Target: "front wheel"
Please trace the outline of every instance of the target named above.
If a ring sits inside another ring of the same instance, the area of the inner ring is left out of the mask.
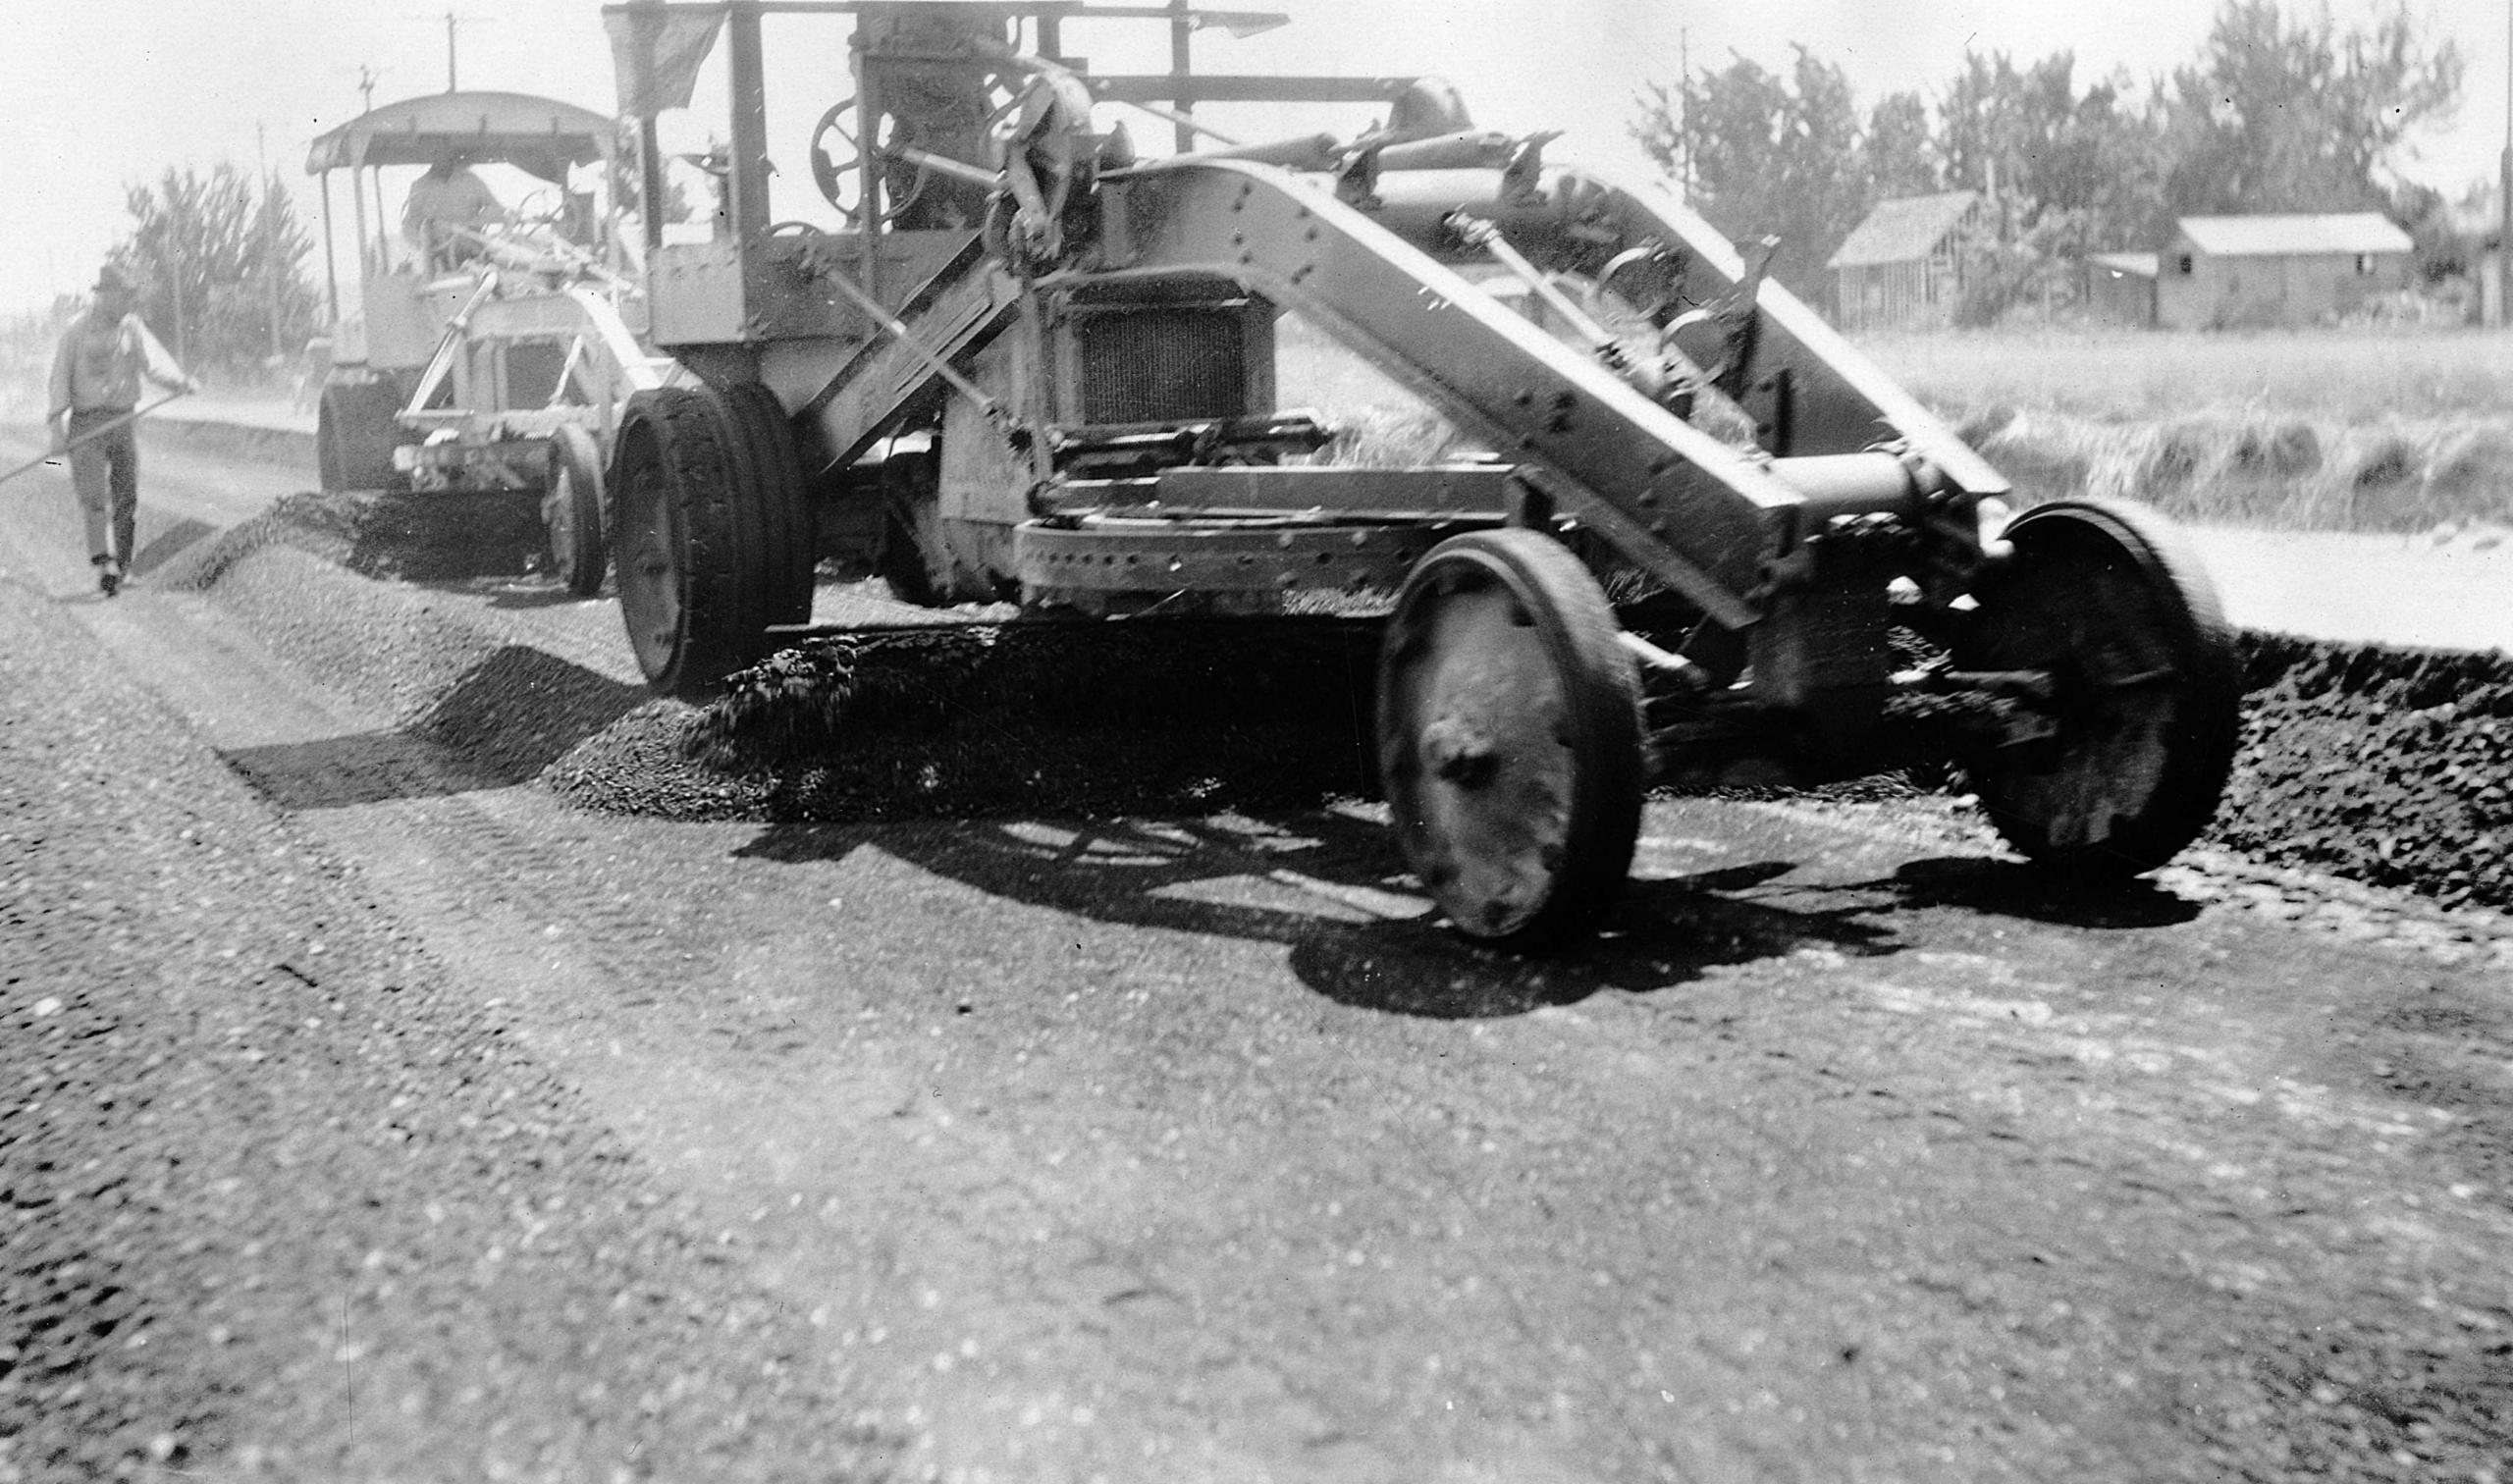
[[[2197,837],[2215,815],[2238,747],[2241,692],[2240,659],[2211,581],[2179,531],[2156,511],[2117,502],[2088,500],[2038,505],[2007,526],[2014,558],[1974,595],[1981,606],[1952,659],[1960,669],[2044,672],[2053,686],[2043,735],[2008,742],[1966,759],[1962,769],[1994,825],[2012,847],[2046,869],[2082,877],[2127,877],[2162,866]]]
[[[1534,532],[1511,529],[1467,534],[1436,546],[1409,574],[1386,631],[1379,667],[1378,748],[1384,786],[1402,852],[1459,933],[1513,952],[1542,950],[1594,928],[1621,892],[1634,848],[1646,780],[1638,679],[1604,593],[1588,570],[1561,545]]]
[[[604,521],[603,471],[598,450],[592,435],[582,428],[562,427],[552,442],[549,480],[541,505],[552,567],[570,593],[583,598],[597,597],[605,579],[608,560]]]
[[[321,391],[317,411],[318,481],[324,494],[388,489],[400,483],[392,458],[399,439],[396,417],[401,405],[400,397],[390,382],[330,382]]]

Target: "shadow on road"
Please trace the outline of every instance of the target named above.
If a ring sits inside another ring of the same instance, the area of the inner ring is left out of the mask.
[[[2103,929],[2159,928],[2192,921],[2203,908],[2143,877],[2112,882],[2070,882],[2017,863],[1973,857],[1938,857],[1907,862],[1896,872],[1892,884],[1909,905],[1953,906],[2067,927]]]
[[[219,528],[202,521],[187,517],[154,535],[134,554],[130,570],[135,575],[145,575],[206,538],[216,535]]]
[[[1750,888],[1793,868],[1775,861],[1685,876],[1632,880],[1609,931],[1576,951],[1547,959],[1517,958],[1474,947],[1445,929],[1400,869],[1381,825],[1327,811],[1253,822],[973,822],[926,825],[772,825],[736,855],[791,863],[836,859],[865,844],[995,896],[1113,924],[1283,943],[1295,973],[1317,993],[1346,1005],[1430,1019],[1505,1016],[1577,1001],[1601,990],[1654,991],[1693,980],[1710,968],[1779,957],[1810,944],[1857,956],[1890,954],[1901,946],[1892,929],[1874,924],[1872,903],[1815,911],[1736,900],[1722,893]]]
[[[645,692],[526,646],[508,646],[476,664],[406,727],[222,752],[223,759],[275,805],[288,810],[337,808],[503,787],[529,780],[583,739],[647,699]]]

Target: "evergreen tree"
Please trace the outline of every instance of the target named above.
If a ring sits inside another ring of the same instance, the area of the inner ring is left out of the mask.
[[[125,198],[136,225],[109,257],[142,285],[137,310],[192,371],[248,369],[294,352],[315,332],[322,321],[319,294],[300,270],[314,246],[287,192],[274,179],[257,191],[253,180],[224,162],[204,177],[188,166],[168,168],[154,186],[130,186]]]

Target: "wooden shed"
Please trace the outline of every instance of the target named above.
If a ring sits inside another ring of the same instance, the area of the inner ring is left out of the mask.
[[[2412,241],[2405,232],[2378,213],[2268,215],[2182,218],[2161,254],[2156,283],[2156,324],[2170,329],[2305,326],[2349,312],[2370,299],[2404,291],[2411,282]]]
[[[2157,323],[2156,288],[2160,258],[2155,252],[2112,252],[2089,254],[2084,261],[2085,302],[2089,316],[2099,323],[2148,328]]]
[[[1979,225],[1983,199],[1976,191],[1963,191],[1881,201],[1826,263],[1835,276],[1837,317],[1842,328],[1851,333],[1937,328],[1952,325],[1962,293],[1961,238]]]

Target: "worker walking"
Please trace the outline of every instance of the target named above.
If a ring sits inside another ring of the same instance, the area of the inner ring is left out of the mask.
[[[109,264],[100,273],[89,309],[71,324],[60,344],[51,373],[47,421],[56,450],[66,449],[101,591],[109,598],[118,592],[134,555],[137,495],[138,453],[133,417],[145,380],[175,391],[197,392],[200,384],[184,371],[134,311],[137,289],[122,271]]]

